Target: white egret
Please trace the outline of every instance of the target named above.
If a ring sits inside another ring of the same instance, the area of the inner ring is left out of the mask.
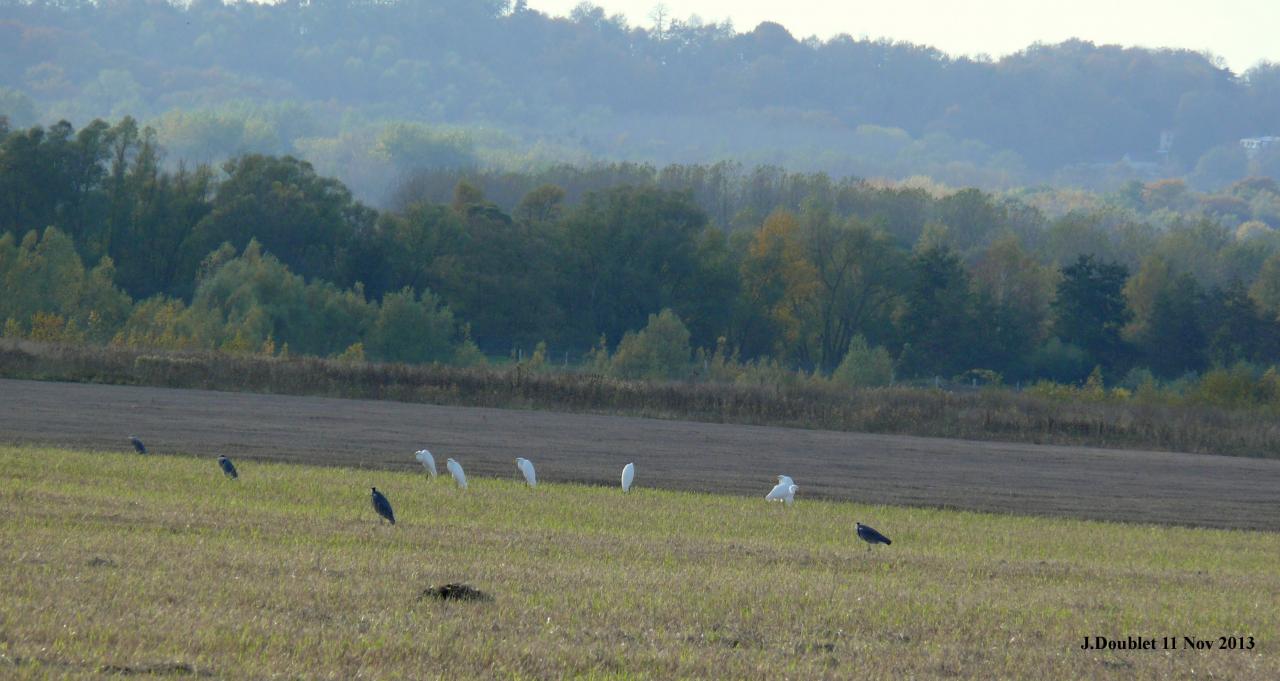
[[[794,496],[799,487],[791,482],[787,476],[779,476],[779,483],[772,488],[765,498],[769,501],[780,501],[790,505],[794,500]]]
[[[634,479],[635,471],[634,463],[628,463],[624,468],[622,472],[621,481],[622,491],[627,492],[631,487]]]
[[[465,474],[462,467],[457,461],[452,458],[447,458],[446,467],[453,477],[459,487],[463,489],[467,489],[467,482]]]
[[[537,482],[535,470],[532,462],[527,459],[518,456],[516,459],[517,466],[523,475],[529,487],[536,487]]]
[[[426,448],[415,452],[415,458],[420,462],[433,479],[437,476],[437,469],[433,455]]]

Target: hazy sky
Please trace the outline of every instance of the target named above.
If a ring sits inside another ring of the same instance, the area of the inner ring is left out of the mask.
[[[749,31],[761,21],[770,20],[784,25],[798,38],[814,35],[824,39],[839,33],[876,38],[884,37],[934,46],[952,54],[987,53],[995,58],[1023,48],[1034,42],[1055,43],[1075,36],[1098,43],[1207,50],[1224,58],[1238,74],[1263,59],[1280,62],[1280,0],[874,0],[774,0],[664,0],[669,16],[686,18],[695,13],[705,21],[732,19],[737,32]],[[593,0],[610,14],[623,13],[632,25],[652,26],[650,15],[658,0]],[[580,0],[527,0],[529,7],[554,15],[567,15]]]

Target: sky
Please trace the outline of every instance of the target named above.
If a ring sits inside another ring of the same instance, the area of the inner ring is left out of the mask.
[[[954,55],[986,54],[998,58],[1036,42],[1054,43],[1075,37],[1098,43],[1130,46],[1187,48],[1217,54],[1238,74],[1262,60],[1280,62],[1280,0],[871,0],[662,0],[669,16],[683,19],[695,14],[707,22],[731,19],[737,32],[749,31],[762,21],[774,21],[786,27],[797,39],[815,35],[822,40],[844,32],[856,38],[887,38],[932,46]],[[631,25],[652,26],[651,14],[659,0],[591,0],[611,14],[622,13]],[[529,7],[553,15],[567,15],[581,0],[526,0]]]

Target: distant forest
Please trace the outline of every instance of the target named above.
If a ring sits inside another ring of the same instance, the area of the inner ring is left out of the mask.
[[[1178,179],[1133,184],[1097,203],[1083,202],[1053,217],[1034,205],[1046,196],[1004,197],[973,189],[950,191],[728,165],[562,167],[549,175],[425,176],[399,187],[397,207],[378,211],[359,202],[343,183],[290,156],[242,155],[221,165],[164,170],[155,132],[128,119],[0,130],[0,314],[5,336],[40,340],[469,365],[507,355],[629,378],[715,378],[778,383],[811,374],[857,386],[936,377],[986,382],[1038,380],[1141,385],[1186,379],[1220,366],[1264,381],[1271,402],[1280,394],[1280,185],[1269,177],[1243,180],[1214,195],[1195,193]],[[509,208],[488,198],[486,183],[508,199],[520,195]],[[1080,197],[1060,192],[1047,195],[1060,204]],[[448,181],[450,195],[441,201],[431,193]]]
[[[1239,139],[1280,134],[1280,65],[1262,63],[1238,75],[1201,52],[1096,46],[1082,41],[1033,46],[998,60],[949,56],[926,46],[839,36],[828,40],[798,39],[777,23],[764,23],[745,31],[692,18],[638,28],[585,2],[567,18],[554,18],[504,0],[325,1],[264,3],[46,0],[0,0],[0,110],[13,127],[131,116],[156,129],[168,165],[219,162],[243,153],[290,154],[309,160],[322,173],[338,177],[366,202],[384,205],[392,188],[413,171],[458,167],[525,172],[562,162],[580,166],[596,161],[629,160],[659,165],[730,161],[845,177],[930,177],[950,185],[1002,189],[1046,183],[1114,192],[1128,181],[1181,177],[1201,191],[1219,190],[1249,176],[1280,177],[1280,144],[1245,152]]]

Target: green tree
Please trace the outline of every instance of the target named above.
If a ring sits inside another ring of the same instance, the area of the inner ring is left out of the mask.
[[[1280,322],[1264,313],[1250,296],[1242,283],[1236,279],[1225,287],[1215,287],[1207,293],[1201,306],[1200,319],[1206,337],[1208,361],[1218,366],[1231,366],[1240,362],[1273,363],[1280,359]]]
[[[1150,255],[1143,259],[1136,273],[1125,282],[1124,292],[1127,305],[1132,314],[1129,322],[1123,330],[1124,337],[1130,339],[1139,339],[1146,334],[1153,315],[1156,299],[1160,293],[1168,288],[1175,277],[1173,270],[1165,259],[1158,255]]]
[[[1256,279],[1249,290],[1249,295],[1265,313],[1269,314],[1273,319],[1280,320],[1280,253],[1276,253],[1267,259],[1263,265]]]
[[[204,347],[219,347],[240,336],[248,348],[259,348],[269,337],[280,343],[287,343],[294,353],[324,356],[335,354],[363,337],[379,310],[365,300],[360,287],[344,291],[327,282],[315,281],[308,283],[273,256],[265,253],[256,241],[251,241],[240,257],[227,261],[207,276],[200,284],[187,311],[187,323],[197,341]]]
[[[905,257],[892,244],[888,236],[857,220],[837,225],[826,211],[816,211],[816,215],[807,215],[804,233],[806,253],[818,285],[811,309],[806,311],[813,329],[811,342],[815,363],[824,370],[831,370],[845,358],[852,338],[859,334],[881,340],[888,336],[891,325],[890,317],[904,284],[901,273],[906,267]]]
[[[363,348],[373,360],[415,363],[448,361],[454,354],[454,338],[457,332],[452,313],[431,292],[425,292],[420,296],[410,289],[406,288],[401,291],[385,295],[375,317],[367,333]]]
[[[689,373],[691,351],[689,343],[690,333],[678,316],[671,309],[664,309],[658,315],[651,314],[645,327],[637,332],[626,332],[610,362],[610,373],[625,378],[675,379],[684,377]]]
[[[161,171],[160,162],[161,153],[152,128],[139,129],[131,119],[125,118],[108,132],[111,155],[108,175],[104,180],[106,192],[106,212],[100,235],[101,248],[112,256],[119,268],[119,284],[136,298],[148,297],[157,293],[172,293],[190,287],[190,281],[179,281],[182,243],[194,227],[210,210],[209,200],[213,185],[213,172],[205,165],[191,172],[181,166],[173,173]]]
[[[1065,343],[1083,349],[1094,362],[1100,363],[1109,373],[1114,373],[1127,359],[1128,349],[1120,333],[1133,316],[1126,304],[1123,291],[1129,272],[1123,265],[1098,261],[1091,256],[1085,255],[1063,268],[1053,305],[1052,333]]]
[[[1184,273],[1175,277],[1156,293],[1145,329],[1140,341],[1140,347],[1147,364],[1156,375],[1168,378],[1175,377],[1189,371],[1201,371],[1206,365],[1205,336],[1200,319],[1200,303],[1201,293],[1195,279],[1188,274]]]
[[[989,240],[989,235],[1000,232],[1007,222],[1005,212],[993,200],[991,196],[977,189],[966,189],[942,198],[936,203],[937,221],[947,227],[948,244],[954,249],[962,253],[969,253],[985,245]]]
[[[216,189],[209,214],[199,221],[182,245],[183,265],[178,280],[192,281],[202,257],[224,241],[241,250],[253,239],[300,276],[338,281],[343,270],[345,252],[355,236],[372,230],[375,213],[354,200],[349,191],[336,180],[319,177],[309,163],[290,157],[277,158],[259,155],[247,155],[227,162],[223,167],[227,177]]]
[[[1028,363],[1031,375],[1048,379],[1060,383],[1068,383],[1082,380],[1088,375],[1092,366],[1090,357],[1085,351],[1076,346],[1064,343],[1058,337],[1050,337],[1029,356]]]
[[[1102,224],[1099,216],[1089,213],[1076,211],[1063,216],[1053,221],[1043,235],[1040,236],[1041,242],[1038,252],[1045,261],[1057,266],[1065,266],[1083,255],[1110,257],[1114,249],[1111,243],[1112,233]]]
[[[976,258],[972,270],[973,286],[978,298],[980,313],[986,339],[983,365],[1013,376],[1024,370],[1023,361],[1044,340],[1047,330],[1051,302],[1058,275],[1058,271],[1041,264],[1024,251],[1017,238],[1011,235],[996,240]]]
[[[39,126],[10,133],[0,141],[0,231],[19,233],[23,230],[55,226],[78,242],[84,240],[87,230],[102,221],[104,163],[109,154],[107,140],[108,124],[95,120],[77,133],[66,120],[45,128]],[[100,250],[85,247],[80,252],[95,259],[104,253]]]
[[[458,250],[439,252],[437,256],[446,256],[458,269],[453,276],[441,282],[441,294],[446,295],[459,315],[470,323],[474,338],[481,347],[524,346],[548,337],[560,340],[564,331],[564,312],[558,301],[562,273],[557,264],[561,252],[561,236],[551,224],[528,225],[516,222],[490,202],[468,204],[460,215],[462,231],[455,244]]]
[[[135,303],[128,318],[112,340],[114,345],[171,349],[193,349],[201,347],[191,328],[184,303],[179,299],[155,296]]]
[[[11,234],[0,235],[0,291],[0,319],[14,318],[27,326],[36,314],[55,316],[89,334],[92,340],[104,343],[126,319],[132,303],[128,296],[113,285],[114,265],[109,257],[105,257],[92,270],[86,270],[70,237],[51,226],[45,230],[41,239],[35,231],[29,232],[19,244]]]
[[[569,322],[575,326],[577,342],[588,342],[601,333],[615,339],[628,329],[640,327],[649,313],[669,307],[682,317],[697,315],[703,293],[695,287],[702,275],[703,264],[698,260],[698,241],[706,226],[706,216],[685,194],[640,187],[621,187],[590,195],[561,222],[561,235],[565,250],[563,254],[562,306],[574,313]],[[715,339],[698,339],[708,344]]]
[[[558,186],[550,184],[543,184],[524,195],[515,209],[514,216],[517,220],[527,225],[536,225],[553,223],[561,216],[566,193],[564,189]]]
[[[832,375],[832,380],[837,384],[848,387],[876,387],[889,385],[893,379],[893,361],[889,352],[883,347],[870,347],[862,336],[858,335],[853,338],[844,357]]]
[[[1147,184],[1144,188],[1142,197],[1147,210],[1155,210],[1166,209],[1176,211],[1189,210],[1194,204],[1194,200],[1189,189],[1184,181],[1180,179],[1164,179]]]
[[[391,285],[407,286],[416,290],[431,290],[439,292],[447,298],[453,298],[453,287],[465,277],[466,265],[463,260],[468,251],[466,227],[462,217],[444,205],[416,202],[400,214],[388,212],[381,214],[376,232],[363,242],[362,257],[359,261],[358,272],[351,278],[365,282],[370,294],[376,297],[386,292]],[[357,263],[356,257],[349,262]]]
[[[1234,241],[1231,231],[1218,222],[1203,218],[1192,220],[1178,220],[1163,233],[1152,252],[1162,257],[1176,271],[1189,273],[1199,281],[1211,283],[1222,283],[1224,278],[1222,254]]]
[[[438,130],[419,123],[397,123],[386,126],[378,136],[374,149],[375,153],[391,161],[399,171],[405,172],[428,167],[469,168],[475,165],[474,142],[464,133]]]
[[[934,246],[918,251],[911,259],[911,281],[904,296],[904,311],[901,316],[900,332],[905,344],[900,361],[905,371],[918,376],[946,375],[951,376],[974,367],[973,360],[980,341],[975,319],[976,310],[968,275],[956,255],[944,246]]]

